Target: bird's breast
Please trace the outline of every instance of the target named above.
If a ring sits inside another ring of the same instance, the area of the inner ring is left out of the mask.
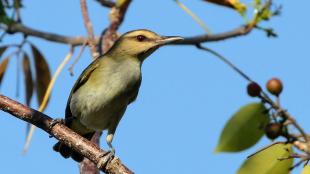
[[[120,64],[112,64],[112,66],[100,68],[95,70],[89,80],[78,90],[73,94],[71,100],[70,104],[70,108],[73,114],[78,117],[80,122],[87,127],[94,130],[103,130],[108,128],[111,120],[117,118],[122,117],[123,113],[129,103],[128,102],[129,98],[133,95],[130,93],[135,93],[139,90],[139,85],[136,89],[132,89],[135,85],[141,78],[140,64],[135,64],[131,62],[127,63],[125,62]]]

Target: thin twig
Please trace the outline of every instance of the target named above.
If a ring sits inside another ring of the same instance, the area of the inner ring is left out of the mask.
[[[106,28],[103,36],[102,37],[103,42],[102,40],[103,45],[101,47],[102,51],[100,52],[104,53],[112,46],[118,37],[117,32],[117,31],[119,27],[122,23],[123,21],[128,8],[132,0],[117,0],[116,3],[116,4],[111,10],[109,16],[110,23],[108,27]]]
[[[306,160],[301,159],[301,160],[289,168],[289,172],[290,171],[297,167],[301,165],[301,164],[306,162]]]
[[[74,60],[73,62],[68,69],[70,73],[71,77],[72,76],[74,75],[73,70],[74,67],[80,58],[87,44],[87,42],[85,42],[81,47],[77,56]]]
[[[81,9],[84,23],[86,29],[88,34],[88,38],[90,49],[92,53],[92,57],[97,57],[98,55],[98,53],[96,49],[96,44],[94,34],[93,27],[88,14],[88,10],[86,2],[86,0],[80,0]]]
[[[298,162],[289,168],[290,171],[299,166],[300,166],[303,162],[305,166],[308,163],[306,162],[310,160],[310,155],[306,154],[308,155],[293,153],[292,155],[291,153],[288,157],[278,158],[278,160],[283,161],[283,160],[294,159],[301,159]]]
[[[207,34],[212,34],[212,33],[208,28],[198,16],[196,15],[188,8],[182,3],[178,0],[175,0],[176,4],[186,13],[199,25],[200,25],[201,28],[206,31]]]
[[[204,50],[212,54],[218,58],[234,70],[245,79],[250,82],[252,82],[252,79],[243,72],[231,62],[223,56],[215,51],[206,47],[201,46],[203,45],[198,44],[195,46],[199,49]]]
[[[55,82],[59,75],[62,70],[67,63],[71,58],[73,54],[74,50],[74,47],[72,46],[70,46],[70,48],[69,52],[65,57],[56,70],[56,71],[53,76],[51,80],[48,85],[48,86],[44,95],[44,97],[41,103],[39,108],[39,112],[43,112],[43,111],[46,106],[51,93],[52,89],[54,86]],[[23,150],[24,155],[28,151],[33,134],[36,127],[37,126],[32,125],[31,126],[28,133],[25,144]]]

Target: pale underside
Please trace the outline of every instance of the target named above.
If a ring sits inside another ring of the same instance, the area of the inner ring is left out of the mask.
[[[128,104],[134,100],[138,92],[141,79],[141,65],[139,61],[133,61],[129,59],[123,59],[118,61],[105,57],[102,61],[103,61],[92,73],[88,80],[72,94],[70,101],[70,109],[73,116],[77,118],[72,123],[72,129],[82,134],[91,131],[103,130],[107,129],[110,131],[115,131],[117,125],[126,110]],[[83,130],[83,127],[89,130]],[[105,66],[108,62],[109,66]]]

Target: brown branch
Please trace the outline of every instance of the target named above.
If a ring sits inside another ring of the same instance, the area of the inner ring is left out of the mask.
[[[96,57],[98,56],[98,52],[96,50],[96,46],[94,34],[93,27],[88,14],[88,10],[86,2],[86,0],[80,0],[80,4],[83,18],[84,24],[88,34],[88,44],[89,42],[90,49],[92,53],[92,57]]]
[[[97,165],[93,163],[93,162],[86,158],[83,158],[85,159],[81,162],[79,168],[80,166],[80,174],[100,174],[100,172],[96,166]],[[97,131],[93,136],[91,140],[91,142],[92,142],[99,146],[100,140],[101,132]]]
[[[86,38],[82,36],[67,36],[48,32],[37,30],[26,26],[20,23],[14,23],[9,26],[5,24],[0,24],[0,28],[4,29],[8,34],[22,33],[26,35],[36,37],[50,41],[59,43],[68,44],[73,45],[71,46],[83,45],[83,43],[87,42],[87,38]],[[191,37],[185,37],[185,39],[181,41],[174,43],[176,45],[195,45],[200,43],[209,42],[219,41],[229,39],[236,37],[243,36],[248,34],[253,30],[254,26],[247,24],[249,25],[244,25],[230,31],[224,32],[223,33],[208,35],[210,34],[204,34]],[[116,28],[120,25],[119,20],[118,22],[114,22],[110,24],[109,29]],[[98,43],[99,41],[99,37],[95,37],[95,42]],[[111,37],[111,31],[109,34],[105,34],[106,36],[107,37]]]
[[[110,161],[109,155],[104,155],[108,153],[98,147],[98,146],[77,134],[62,124],[57,124],[50,129],[50,125],[53,119],[50,117],[42,113],[30,108],[15,101],[5,96],[0,95],[0,109],[4,111],[9,113],[17,118],[18,118],[34,125],[40,128],[51,135],[83,155],[90,160],[95,163],[100,170],[106,173],[111,174],[133,174],[126,166],[122,164],[119,158],[115,157]]]
[[[69,44],[73,46],[81,45],[88,40],[87,39],[86,37],[80,36],[72,37],[58,34],[42,31],[28,27],[20,23],[13,23],[8,26],[8,25],[1,23],[0,26],[0,28],[4,30],[9,34],[22,33],[28,36],[38,37],[39,38],[54,42]]]
[[[113,1],[105,0],[95,0],[103,6],[106,7],[111,8],[115,6],[115,3]]]
[[[87,44],[86,42],[84,43],[83,44],[80,49],[77,56],[74,60],[73,62],[68,69],[70,73],[71,76],[75,75],[74,74],[73,70],[74,66],[75,66],[82,55],[85,48]]]
[[[131,2],[131,0],[118,0],[115,5],[111,10],[109,17],[110,21],[110,25],[106,28],[103,36],[102,37],[102,43],[104,43],[101,47],[102,52],[106,52],[113,44],[116,40],[118,38],[117,31],[119,27],[123,21],[127,10]]]
[[[250,33],[253,29],[255,25],[254,26],[251,22],[250,24],[244,25],[230,31],[225,32],[217,34],[211,34],[213,35],[207,34],[199,35],[191,37],[185,37],[184,40],[182,40],[178,42],[172,43],[175,45],[194,45],[206,42],[209,42],[220,41],[237,37],[246,35]]]

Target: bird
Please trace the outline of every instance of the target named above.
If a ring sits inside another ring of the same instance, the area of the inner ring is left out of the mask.
[[[182,40],[184,38],[177,36],[161,36],[152,31],[145,29],[140,29],[127,32],[118,38],[110,49],[104,54],[95,59],[81,74],[75,83],[70,93],[67,103],[65,114],[64,124],[71,129],[90,141],[96,131],[100,131],[107,130],[106,142],[110,149],[110,151],[114,156],[115,150],[112,143],[116,129],[126,110],[127,106],[137,98],[142,79],[141,68],[143,61],[161,46]],[[52,147],[55,151],[60,153],[65,158],[71,158],[80,163],[85,157],[63,143],[59,141]]]

